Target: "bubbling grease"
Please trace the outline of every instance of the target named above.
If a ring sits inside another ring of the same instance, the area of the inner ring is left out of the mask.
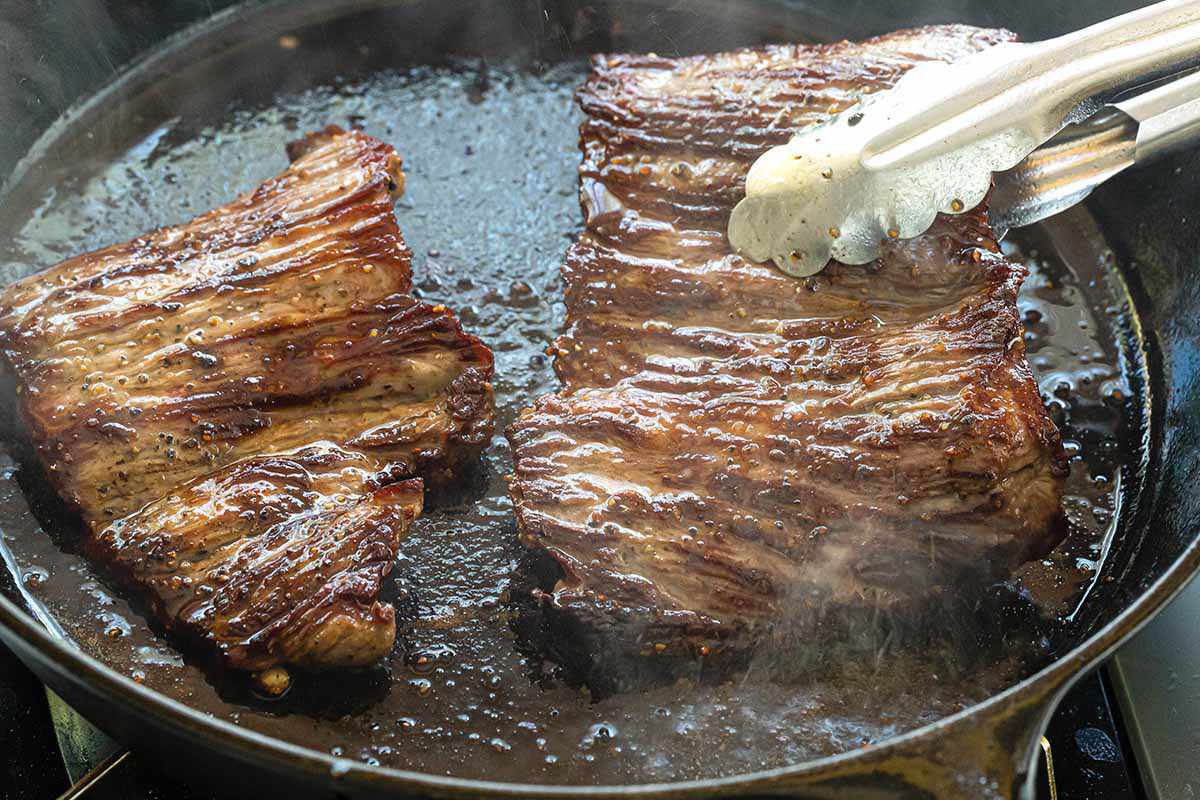
[[[719,686],[678,683],[596,701],[523,646],[511,631],[506,600],[513,570],[522,554],[504,481],[511,464],[507,442],[498,435],[477,470],[454,492],[434,498],[402,546],[394,584],[384,596],[400,610],[401,634],[391,657],[372,670],[338,676],[293,675],[278,699],[253,693],[242,679],[209,672],[179,654],[72,548],[77,531],[54,511],[35,474],[7,457],[0,472],[0,512],[4,557],[22,593],[49,624],[94,656],[162,693],[248,728],[349,759],[459,777],[564,784],[622,784],[706,778],[779,766],[867,745],[956,712],[1015,682],[1052,658],[1047,633],[1066,621],[1097,572],[1119,504],[1122,431],[1132,423],[1129,384],[1120,368],[1119,305],[1104,263],[1069,264],[1032,244],[1011,250],[1032,269],[1021,299],[1029,356],[1043,393],[1074,455],[1065,504],[1072,534],[1054,554],[987,593],[1006,641],[971,661],[954,648],[979,649],[974,628],[947,637],[945,652],[928,653],[883,646],[877,658],[824,656],[787,682],[760,666]],[[568,238],[579,228],[576,133],[579,116],[570,95],[584,73],[577,63],[537,72],[491,66],[485,82],[474,64],[387,72],[283,97],[265,107],[231,107],[217,123],[168,120],[118,151],[88,153],[43,196],[29,198],[0,251],[0,275],[6,278],[204,211],[280,170],[284,164],[281,143],[329,123],[352,125],[395,144],[404,156],[408,190],[396,208],[400,226],[413,252],[417,294],[456,309],[465,327],[495,348],[499,430],[529,401],[557,386],[545,350],[564,321],[558,270]],[[487,120],[507,119],[498,131]]]

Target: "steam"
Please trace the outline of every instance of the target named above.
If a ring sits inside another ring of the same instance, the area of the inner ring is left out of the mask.
[[[920,685],[920,678],[969,681],[974,671],[986,670],[1010,660],[1035,656],[1041,644],[1029,626],[1014,626],[1014,618],[1040,619],[1036,607],[1007,583],[943,589],[917,602],[900,603],[882,591],[870,591],[859,604],[848,604],[818,590],[794,589],[781,605],[780,619],[754,650],[742,680],[799,686],[832,679],[866,683],[875,687],[892,682],[898,692],[908,692]]]

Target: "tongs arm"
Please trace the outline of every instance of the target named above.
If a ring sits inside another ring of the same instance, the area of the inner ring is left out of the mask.
[[[1178,78],[1156,88],[1115,103],[1114,107],[1136,122],[1138,126],[1135,142],[1134,161],[1145,162],[1186,146],[1193,145],[1200,139],[1200,70],[1184,77]]]
[[[993,228],[1001,238],[1010,228],[1025,226],[1046,218],[1082,201],[1096,186],[1135,164],[1144,164],[1170,152],[1195,143],[1200,137],[1200,70],[1113,104],[1079,124],[1071,125],[1010,170],[996,174],[994,187],[990,200],[990,219]]]
[[[1015,126],[1025,130],[1032,138],[1043,142],[1067,124],[1084,119],[1121,92],[1154,79],[1200,65],[1200,0],[1167,0],[1063,36],[1038,43],[1009,47],[1002,57],[996,48],[981,57],[992,59],[990,70],[973,72],[969,82],[946,87],[944,101],[899,108],[888,126],[863,147],[863,166],[873,171],[928,160]]]

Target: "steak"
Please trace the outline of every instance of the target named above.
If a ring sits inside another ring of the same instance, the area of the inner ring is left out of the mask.
[[[831,263],[818,275],[799,280],[731,253],[724,231],[750,165],[759,154],[848,106],[862,93],[886,89],[920,60],[957,58],[1012,37],[1004,32],[949,26],[900,32],[861,43],[769,46],[701,57],[598,56],[577,97],[587,117],[581,127],[581,201],[586,225],[563,266],[568,327],[553,347],[561,391],[538,399],[508,428],[515,464],[510,484],[522,540],[528,549],[520,626],[555,659],[581,670],[589,681],[611,681],[608,666],[656,659],[676,673],[681,660],[733,663],[812,607],[905,608],[959,583],[991,580],[1048,551],[1062,535],[1059,503],[1068,459],[1027,364],[1016,300],[1026,269],[1002,256],[983,207],[942,218],[917,239],[886,243],[882,258],[863,267]]]
[[[82,549],[143,598],[164,629],[204,645],[229,667],[258,671],[283,663],[318,668],[367,664],[390,650],[395,634],[394,610],[376,598],[405,532],[421,508],[423,485],[444,483],[464,468],[490,439],[493,422],[492,353],[442,306],[425,304],[411,297],[411,258],[393,216],[393,197],[403,186],[400,160],[393,148],[364,134],[329,128],[289,147],[291,167],[247,194],[189,222],[74,258],[9,286],[0,299],[0,349],[16,379],[21,419],[55,489],[81,514],[87,530]]]

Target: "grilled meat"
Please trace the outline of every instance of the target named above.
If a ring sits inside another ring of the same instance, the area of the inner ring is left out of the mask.
[[[445,482],[489,440],[492,426],[492,355],[442,307],[411,298],[411,262],[392,213],[393,196],[402,186],[399,157],[390,146],[360,133],[331,128],[289,147],[290,169],[237,200],[187,223],[74,258],[10,286],[0,299],[0,348],[17,381],[23,422],[58,492],[80,512],[90,532],[83,548],[144,597],[165,628],[210,645],[230,667],[256,670],[287,662],[315,668],[369,663],[390,648],[394,635],[393,611],[375,599],[402,536],[421,507],[421,484]]]
[[[177,634],[213,645],[235,667],[260,670],[279,662],[318,667],[364,665],[390,649],[395,635],[394,609],[376,600],[382,582],[396,558],[398,542],[421,509],[422,482],[413,478],[373,487],[376,464],[364,455],[323,441],[292,452],[246,458],[171,491],[141,509],[110,524],[85,543],[86,552],[139,591],[157,617],[168,621]]]
[[[555,346],[562,391],[539,399],[508,429],[515,460],[511,488],[522,538],[532,552],[524,629],[536,633],[551,655],[602,681],[602,666],[629,656],[740,658],[753,644],[811,605],[901,607],[971,573],[986,580],[1046,551],[1055,543],[1066,458],[1025,359],[1016,299],[1025,269],[1001,256],[983,208],[938,220],[928,234],[889,245],[883,258],[866,266],[831,264],[817,276],[799,280],[731,253],[723,230],[753,159],[804,126],[818,123],[862,93],[886,88],[918,60],[956,58],[1009,37],[1003,32],[939,26],[899,33],[858,44],[779,46],[679,59],[632,55],[599,56],[578,96],[583,109],[581,195],[587,228],[567,254],[564,271],[569,328]]]

